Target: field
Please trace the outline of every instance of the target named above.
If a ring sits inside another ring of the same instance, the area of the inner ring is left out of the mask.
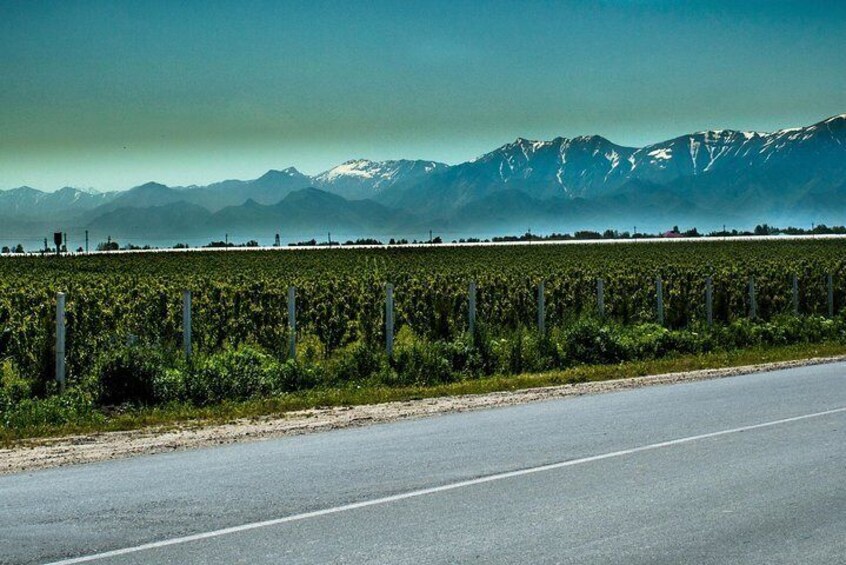
[[[427,385],[487,376],[746,347],[839,340],[843,332],[842,311],[846,305],[846,243],[839,240],[694,242],[436,248],[334,249],[115,255],[0,259],[0,360],[3,370],[6,425],[17,402],[49,398],[53,394],[55,293],[67,293],[67,377],[69,386],[96,406],[129,403],[156,404],[178,401],[202,405],[314,388],[340,387],[374,381],[389,385]],[[183,290],[193,293],[193,360],[181,359]],[[288,360],[287,287],[296,286],[298,360]],[[385,355],[385,286],[394,286],[396,349],[391,358]],[[476,282],[476,332],[468,335],[468,284]],[[713,278],[713,327],[706,326],[705,291],[707,277]],[[546,333],[539,336],[537,288],[543,282]],[[657,325],[656,277],[663,286],[664,327]],[[793,316],[792,277],[797,276],[799,317]],[[597,279],[602,279],[604,308],[598,311]],[[750,276],[754,278],[754,321],[751,317]],[[828,275],[833,295],[829,306]]]

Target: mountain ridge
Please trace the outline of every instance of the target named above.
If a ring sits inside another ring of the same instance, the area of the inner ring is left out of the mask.
[[[153,209],[171,218],[174,229],[190,231],[187,221],[197,224],[201,215],[195,208],[182,207],[187,220],[180,222],[179,214],[161,208],[185,202],[210,213],[201,223],[213,231],[227,228],[227,214],[238,216],[240,225],[251,223],[243,209],[269,214],[277,221],[281,215],[262,209],[282,204],[290,194],[298,197],[287,201],[290,213],[328,227],[330,218],[354,232],[358,220],[364,236],[378,218],[391,227],[390,215],[403,218],[407,230],[462,226],[468,229],[511,230],[530,221],[561,230],[568,226],[599,229],[637,220],[639,225],[676,220],[715,225],[726,222],[832,222],[846,212],[846,114],[837,114],[808,126],[765,132],[718,129],[695,132],[641,147],[621,146],[597,134],[537,141],[519,137],[474,159],[453,165],[427,160],[350,160],[310,177],[293,168],[272,169],[253,180],[226,180],[203,186],[170,187],[153,181],[119,192],[96,193],[68,187],[49,194],[27,186],[0,192],[0,216],[7,224],[64,225],[99,227],[120,216],[118,209]],[[322,204],[333,212],[323,219],[313,211]],[[292,216],[287,221],[306,228],[308,223]],[[253,222],[257,229],[267,229],[257,216]]]

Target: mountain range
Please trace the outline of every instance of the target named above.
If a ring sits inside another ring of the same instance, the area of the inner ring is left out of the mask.
[[[454,165],[422,160],[373,161],[362,159],[349,161],[312,177],[293,169],[271,170],[255,180],[227,180],[205,186],[171,187],[152,182],[125,191],[100,193],[67,187],[55,192],[43,192],[26,186],[0,192],[0,242],[33,241],[60,229],[77,235],[88,229],[94,237],[164,245],[168,242],[221,239],[226,232],[237,238],[270,242],[277,232],[287,240],[320,238],[333,231],[337,237],[422,238],[431,228],[449,239],[521,232],[530,227],[537,232],[604,228],[655,230],[681,225],[710,229],[723,225],[745,227],[764,222],[777,225],[846,222],[846,113],[809,126],[785,129],[770,133],[716,130],[693,133],[640,148],[620,146],[598,135],[538,141],[519,138],[471,161]]]

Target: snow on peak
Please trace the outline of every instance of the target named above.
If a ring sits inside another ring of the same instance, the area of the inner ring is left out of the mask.
[[[574,144],[588,144],[597,143],[601,144],[609,141],[603,137],[599,135],[581,135],[576,137],[572,138],[571,143]]]
[[[513,147],[517,147],[521,148],[524,152],[527,151],[535,152],[540,149],[549,145],[551,145],[552,142],[540,140],[532,140],[520,137],[519,137],[509,146]]]
[[[665,148],[658,148],[648,152],[649,157],[650,155],[655,160],[668,160],[672,159],[672,148],[667,147]]]
[[[272,169],[268,170],[265,174],[260,177],[261,180],[277,179],[281,177],[294,177],[303,175],[295,167],[289,167],[283,170]]]
[[[340,177],[355,177],[363,179],[370,179],[380,173],[379,164],[366,159],[359,159],[347,161],[317,176],[321,180],[330,182]]]
[[[714,130],[710,130],[700,131],[686,137],[693,138],[701,137],[703,141],[707,142],[714,141],[726,141],[730,142],[740,138],[741,137],[747,140],[753,138],[761,134],[754,132],[747,132],[728,129],[716,129]]]
[[[535,140],[537,141],[532,141],[531,146],[533,151],[537,151],[537,150],[550,144],[550,142]]]

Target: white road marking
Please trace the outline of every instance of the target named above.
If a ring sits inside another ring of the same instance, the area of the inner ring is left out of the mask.
[[[760,429],[829,415],[846,412],[846,406],[835,409],[708,433],[676,439],[608,453],[490,475],[429,488],[308,512],[201,533],[175,538],[54,562],[47,565],[66,565],[88,562],[201,540],[334,514],[453,490],[476,485],[558,469],[659,449],[732,434]]]

